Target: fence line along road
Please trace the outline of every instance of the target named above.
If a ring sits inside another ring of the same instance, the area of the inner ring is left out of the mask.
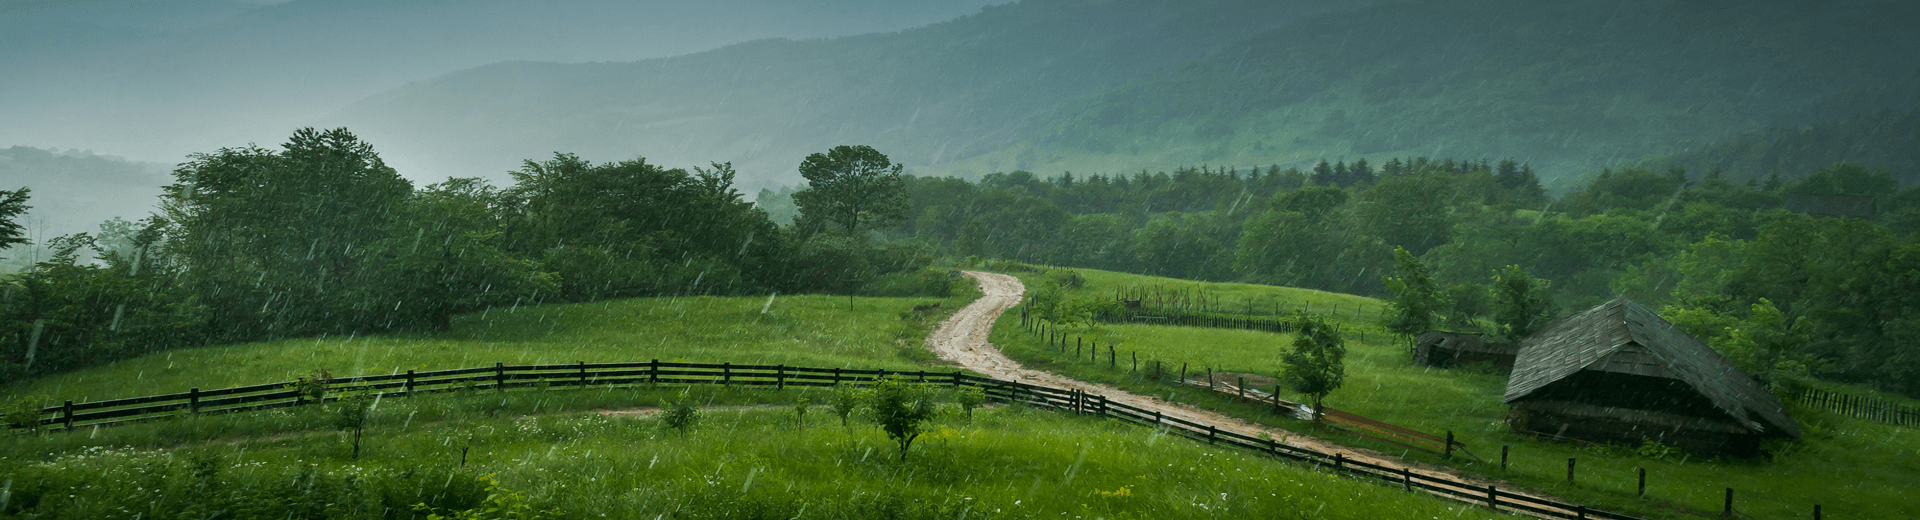
[[[326,379],[326,391],[318,400],[292,382],[140,397],[75,404],[71,401],[44,409],[34,427],[53,427],[70,432],[78,428],[104,427],[195,414],[229,413],[297,406],[336,399],[340,393],[377,391],[382,397],[465,390],[503,391],[514,388],[703,384],[773,387],[780,390],[788,386],[826,387],[841,384],[867,385],[888,375],[924,383],[982,388],[991,401],[1030,405],[1104,417],[1159,428],[1190,439],[1263,453],[1364,479],[1376,480],[1465,502],[1548,518],[1636,520],[1640,518],[1534,497],[1368,463],[1233,432],[1108,400],[1102,395],[952,372],[869,370],[762,365],[673,363],[654,360],[647,362],[506,366],[502,364],[486,367]]]

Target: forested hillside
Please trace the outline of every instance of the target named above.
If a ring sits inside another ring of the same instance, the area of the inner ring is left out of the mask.
[[[1036,144],[1023,164],[1037,171],[1128,171],[1130,167],[1201,163],[1303,165],[1322,158],[1394,155],[1452,155],[1479,159],[1513,157],[1531,163],[1552,181],[1660,151],[1702,145],[1728,134],[1783,124],[1796,126],[1846,117],[1862,110],[1914,106],[1919,99],[1920,34],[1910,29],[1920,10],[1912,3],[1764,1],[1742,3],[1580,0],[1567,2],[1482,1],[1386,2],[1351,12],[1332,14],[1231,45],[1200,60],[1070,104],[1026,123],[1021,138]]]
[[[1680,168],[1697,172],[1720,170],[1727,179],[1736,182],[1763,179],[1773,174],[1790,175],[1812,171],[1839,162],[1849,162],[1888,172],[1904,187],[1920,184],[1920,114],[1920,109],[1869,111],[1843,120],[1804,126],[1775,127],[1731,136],[1706,145],[1682,150],[1645,160],[1641,166],[1657,170]]]
[[[1139,2],[1024,2],[922,29],[824,41],[763,41],[672,59],[606,64],[501,64],[440,77],[372,98],[344,113],[341,120],[377,139],[402,138],[431,149],[436,161],[465,163],[481,174],[504,159],[568,145],[591,158],[613,159],[632,145],[650,146],[665,160],[734,157],[750,190],[769,179],[788,184],[797,153],[845,143],[868,143],[892,154],[922,175],[978,176],[1001,171],[1125,172],[1200,164],[1309,166],[1321,159],[1392,156],[1512,157],[1532,164],[1554,190],[1558,179],[1771,126],[1812,124],[1888,107],[1904,110],[1916,106],[1920,39],[1909,27],[1920,14],[1912,3],[1767,1],[1754,3],[1630,2],[1386,2],[1350,9],[1315,4],[1218,1],[1167,4]]]

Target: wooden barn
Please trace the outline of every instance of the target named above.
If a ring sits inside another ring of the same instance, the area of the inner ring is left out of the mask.
[[[1503,401],[1511,406],[1510,426],[1517,432],[1553,437],[1634,445],[1651,440],[1697,453],[1748,456],[1758,453],[1761,439],[1772,437],[1799,437],[1800,431],[1774,395],[1704,344],[1638,304],[1619,298],[1548,326],[1522,342]]]
[[[1517,346],[1490,342],[1488,336],[1483,334],[1440,331],[1427,331],[1416,337],[1413,356],[1415,364],[1440,368],[1449,368],[1460,365],[1479,363],[1488,364],[1504,371],[1513,367],[1518,350]]]

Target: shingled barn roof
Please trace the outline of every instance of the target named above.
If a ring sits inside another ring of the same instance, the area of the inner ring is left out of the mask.
[[[1800,432],[1777,398],[1707,346],[1645,308],[1624,298],[1619,298],[1553,324],[1523,340],[1503,401],[1510,404],[1526,399],[1532,393],[1583,370],[1593,370],[1679,380],[1712,402],[1714,406],[1758,434],[1773,430],[1798,438]]]

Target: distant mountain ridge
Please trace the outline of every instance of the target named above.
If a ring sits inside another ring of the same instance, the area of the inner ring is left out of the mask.
[[[427,80],[358,103],[335,118],[378,142],[405,142],[409,150],[395,163],[449,164],[469,175],[494,175],[520,161],[568,150],[600,161],[642,156],[675,166],[734,161],[747,189],[799,181],[792,168],[807,153],[843,143],[872,144],[922,174],[976,175],[1006,170],[1113,172],[1196,164],[1304,166],[1325,159],[1403,156],[1509,157],[1533,163],[1550,181],[1772,125],[1816,123],[1875,108],[1920,106],[1919,6],[1893,2],[1480,1],[1381,2],[1368,4],[1037,0],[989,8],[978,15],[909,31],[823,40],[754,42],[681,57],[626,63],[562,65],[530,63],[495,64]]]
[[[408,83],[467,68],[509,60],[569,62],[639,59],[687,54],[758,38],[835,36],[915,27],[971,13],[993,0],[575,0],[540,2],[509,0],[43,0],[0,2],[0,95],[0,147],[15,145],[103,150],[143,160],[169,162],[224,146],[280,143],[296,127],[321,125],[321,118],[353,102]]]
[[[1015,146],[1011,133],[1024,121],[1066,101],[1120,84],[1162,67],[1190,60],[1245,36],[1284,26],[1299,18],[1351,4],[1299,1],[1206,0],[1189,2],[1154,0],[1050,0],[989,7],[972,16],[901,32],[815,40],[762,40],[686,56],[626,63],[576,64],[508,63],[485,66],[409,85],[351,106],[337,119],[376,143],[405,141],[419,157],[396,156],[394,164],[454,164],[470,175],[490,175],[561,150],[599,161],[643,155],[660,163],[683,166],[732,160],[748,181],[796,182],[792,171],[804,154],[847,143],[870,144],[911,165],[935,165]]]

